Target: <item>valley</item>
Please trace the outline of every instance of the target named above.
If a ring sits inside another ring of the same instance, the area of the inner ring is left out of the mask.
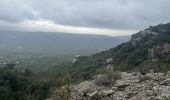
[[[64,62],[72,61],[73,58],[77,55],[90,55],[96,52],[99,52],[127,41],[129,40],[130,36],[114,37],[95,35],[84,35],[74,34],[60,33],[56,33],[34,32],[19,32],[13,31],[9,32],[5,31],[1,31],[3,32],[0,32],[1,35],[0,40],[0,65],[3,66],[8,63],[15,63],[17,68],[20,70],[24,71],[24,69],[30,69],[36,72],[38,72],[42,71],[46,69],[50,66],[54,66]]]

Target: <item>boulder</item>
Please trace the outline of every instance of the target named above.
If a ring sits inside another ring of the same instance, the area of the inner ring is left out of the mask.
[[[98,91],[94,91],[94,92],[88,94],[89,97],[91,98],[97,95]]]
[[[78,92],[75,94],[82,96],[87,96],[87,94],[97,90],[99,90],[97,89],[101,87],[99,87],[92,81],[86,81],[84,82],[83,82],[79,84],[74,86],[73,88],[75,92]]]
[[[150,80],[161,81],[165,79],[165,73],[147,73],[145,76],[149,78]]]
[[[165,80],[160,83],[162,85],[170,85],[170,78],[169,78]]]
[[[111,95],[116,91],[110,90],[104,90],[100,92],[99,95],[102,96],[107,96]]]
[[[139,93],[135,95],[128,99],[129,100],[149,100],[145,93],[143,92],[139,92]]]
[[[114,68],[115,67],[111,64],[108,64],[106,67],[106,69],[113,70]]]
[[[136,78],[136,74],[135,76],[136,73],[132,73],[122,72],[120,73],[121,79],[135,79]]]
[[[124,88],[130,85],[133,85],[139,82],[139,80],[137,79],[130,79],[132,80],[128,79],[123,79],[125,80],[118,80],[116,81],[115,86],[117,86],[119,88]]]
[[[111,77],[107,75],[97,75],[95,79],[94,78],[94,83],[97,85],[109,85],[113,82],[112,77]]]
[[[112,63],[113,59],[111,58],[107,59],[106,60],[107,65],[108,64]]]
[[[166,74],[166,78],[170,78],[170,72],[169,70]]]

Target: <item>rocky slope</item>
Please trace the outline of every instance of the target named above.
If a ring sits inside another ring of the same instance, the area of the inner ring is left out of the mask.
[[[81,83],[77,85],[72,86],[71,91],[71,95],[69,99],[70,100],[160,100],[166,97],[168,98],[170,95],[170,72],[164,73],[155,73],[151,72],[146,74],[147,75],[141,75],[140,73],[136,72],[131,73],[121,72],[121,78],[117,80],[111,84],[107,86],[103,85],[96,85],[95,79],[91,81],[86,81]]]

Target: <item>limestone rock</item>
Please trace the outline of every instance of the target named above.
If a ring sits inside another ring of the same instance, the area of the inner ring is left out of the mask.
[[[170,78],[169,78],[165,80],[160,83],[162,85],[170,85]]]
[[[145,75],[141,75],[138,73],[131,73],[121,72],[121,79],[117,80],[116,81],[114,84],[105,86],[106,85],[100,85],[100,86],[95,84],[94,79],[93,81],[89,81],[83,82],[77,85],[73,86],[73,91],[72,89],[71,97],[69,100],[111,100],[159,100],[164,96],[169,97],[170,95],[170,78],[167,77],[169,73],[154,73],[152,72]],[[147,79],[140,80],[139,76]]]
[[[115,92],[112,90],[104,90],[100,92],[100,95],[103,96],[108,96],[113,94]]]
[[[89,97],[94,97],[98,92],[99,91],[95,91],[93,92],[88,94]]]
[[[111,58],[107,59],[106,60],[107,65],[108,64],[112,63],[113,59]]]

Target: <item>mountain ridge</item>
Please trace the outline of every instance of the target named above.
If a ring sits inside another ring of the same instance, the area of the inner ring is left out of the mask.
[[[154,69],[154,71],[166,71],[170,69],[169,58],[170,60],[170,23],[166,23],[168,24],[160,24],[156,26],[152,26],[131,36],[131,38],[128,42],[124,43],[121,44],[114,48],[98,53],[95,54],[91,56],[85,57],[80,57],[78,58],[76,63],[72,66],[72,69],[77,69],[77,67],[80,71],[86,70],[86,72],[91,72],[89,76],[92,76],[100,70],[105,69],[106,65],[105,61],[107,60],[105,59],[112,59],[111,63],[114,70],[122,71],[126,71],[141,70],[142,72],[146,72],[150,69]],[[89,78],[88,76],[87,78],[85,73],[84,75],[85,80]],[[148,56],[152,55],[152,59]],[[156,59],[156,62],[153,61],[153,59]],[[73,76],[74,77],[77,75]]]

